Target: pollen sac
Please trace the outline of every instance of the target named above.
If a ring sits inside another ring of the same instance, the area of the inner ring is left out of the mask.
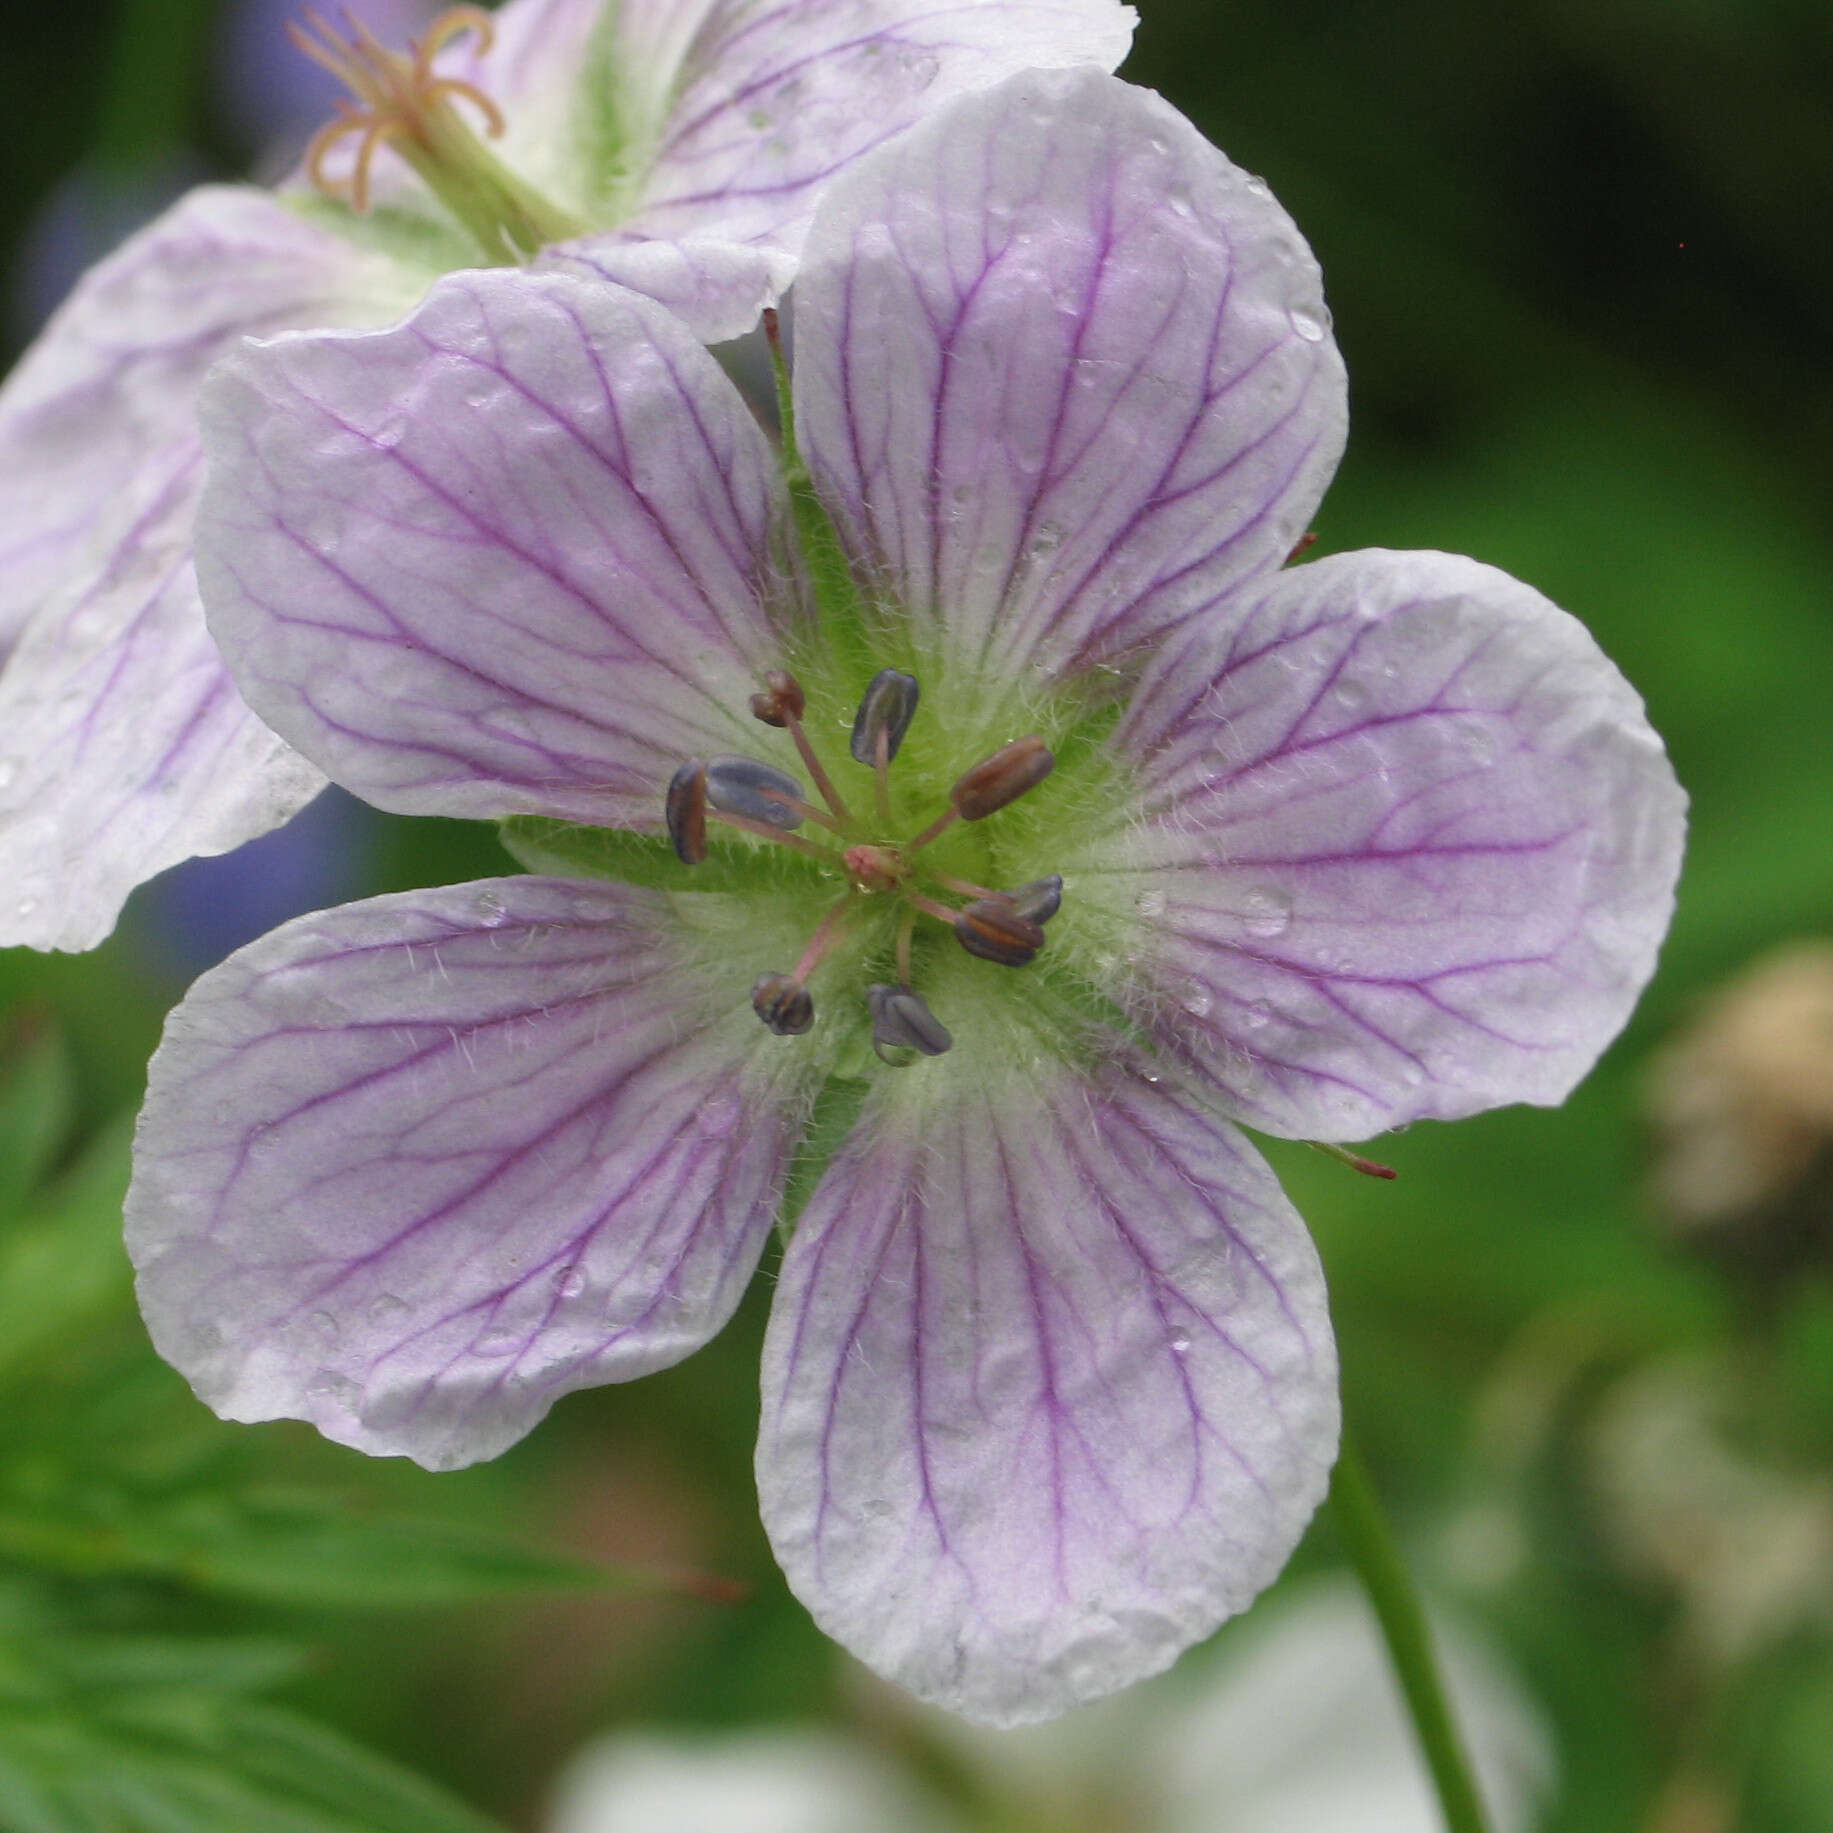
[[[979,821],[1003,808],[1044,780],[1054,768],[1055,757],[1040,737],[1033,735],[1013,741],[962,775],[950,791],[950,801],[957,815],[965,821]]]
[[[761,761],[738,756],[716,757],[707,765],[707,800],[716,811],[787,830],[800,826],[804,789],[794,778]]]
[[[665,802],[666,825],[677,855],[684,864],[693,865],[700,863],[707,857],[707,835],[708,771],[704,760],[691,759],[676,771],[667,788]]]
[[[797,678],[786,670],[771,671],[765,678],[765,691],[750,696],[749,706],[752,715],[764,724],[777,728],[783,728],[802,718],[806,705],[805,694]]]
[[[952,1036],[930,1010],[921,996],[906,987],[879,984],[868,988],[867,1000],[872,1022],[872,1045],[877,1056],[890,1067],[909,1067],[920,1057],[935,1057],[952,1048]]]
[[[849,753],[856,762],[870,766],[877,763],[880,734],[884,737],[887,761],[894,759],[914,717],[921,694],[916,677],[890,668],[882,670],[871,681],[857,711],[850,738]]]
[[[812,998],[805,986],[782,974],[765,974],[755,982],[752,991],[752,1004],[759,1017],[770,1031],[779,1036],[803,1035],[813,1026],[814,1010]]]
[[[955,936],[970,954],[1005,966],[1022,967],[1032,961],[1046,940],[1042,925],[1022,915],[1005,898],[990,898],[974,901],[959,912],[954,923]]]
[[[1061,875],[1052,875],[1046,878],[1026,883],[1007,893],[1007,898],[1016,914],[1036,925],[1044,925],[1061,909],[1063,882]]]

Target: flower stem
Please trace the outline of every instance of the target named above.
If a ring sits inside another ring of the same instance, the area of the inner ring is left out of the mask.
[[[1330,1498],[1337,1534],[1374,1609],[1441,1804],[1449,1833],[1487,1833],[1487,1821],[1460,1737],[1452,1717],[1424,1613],[1377,1496],[1354,1446],[1345,1438],[1333,1476]]]

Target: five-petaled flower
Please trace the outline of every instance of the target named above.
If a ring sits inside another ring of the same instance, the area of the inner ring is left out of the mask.
[[[303,1416],[343,1443],[449,1467],[501,1451],[565,1393],[681,1358],[726,1320],[779,1216],[788,1236],[767,1339],[757,1468],[765,1522],[791,1584],[831,1634],[915,1692],[995,1722],[1047,1716],[1160,1668],[1270,1582],[1320,1499],[1337,1442],[1336,1376],[1321,1273],[1300,1220],[1234,1122],[1321,1142],[1567,1092],[1625,1020],[1669,919],[1683,800],[1636,697],[1578,624],[1522,583],[1460,557],[1368,551],[1282,568],[1341,454],[1346,390],[1310,253],[1279,206],[1157,98],[1094,72],[1030,74],[958,103],[837,181],[820,208],[796,290],[795,463],[788,471],[707,352],[652,302],[574,277],[452,276],[395,331],[282,337],[231,358],[205,394],[212,473],[198,560],[215,633],[252,706],[334,778],[387,809],[497,819],[535,875],[382,898],[291,923],[200,980],[154,1059],[128,1220],[154,1340],[227,1417]]]
[[[280,193],[217,185],[195,190],[86,277],[0,393],[0,946],[87,949],[107,936],[132,888],[182,858],[222,852],[283,822],[323,787],[323,776],[248,712],[205,631],[192,568],[192,523],[204,475],[194,418],[197,388],[210,366],[244,337],[304,326],[383,326],[410,308],[440,274],[495,262],[604,276],[665,302],[708,341],[739,335],[787,282],[817,195],[833,174],[940,104],[1028,67],[1120,62],[1134,14],[1111,0],[514,0],[495,16],[459,6],[410,55],[386,51],[357,26],[316,19],[297,41],[341,76],[354,95]]]

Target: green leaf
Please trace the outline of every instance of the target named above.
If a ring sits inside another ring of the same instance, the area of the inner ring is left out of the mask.
[[[296,1673],[302,1655],[267,1643],[75,1635],[39,1622],[0,1636],[0,1824],[11,1833],[494,1833],[493,1825],[435,1786],[289,1709],[249,1696]]]
[[[0,1033],[0,1222],[19,1209],[50,1167],[69,1132],[74,1115],[74,1084],[69,1057],[60,1034],[49,1021],[31,1012],[13,1016]]]
[[[29,1368],[42,1352],[65,1345],[74,1329],[123,1304],[131,1279],[121,1237],[121,1210],[130,1171],[131,1122],[124,1117],[100,1133],[72,1170],[35,1205],[35,1213],[8,1224],[0,1220],[0,1386]]]
[[[20,1562],[74,1576],[140,1576],[175,1580],[194,1590],[279,1605],[350,1610],[439,1607],[512,1591],[657,1587],[656,1577],[527,1548],[501,1536],[453,1524],[366,1515],[345,1496],[272,1492],[198,1494],[149,1499],[104,1482],[76,1480],[59,1491],[0,1501],[0,1553]]]

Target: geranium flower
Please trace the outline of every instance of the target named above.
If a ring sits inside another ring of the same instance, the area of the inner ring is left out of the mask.
[[[128,1227],[154,1341],[226,1417],[304,1416],[340,1442],[448,1467],[500,1452],[565,1392],[672,1363],[721,1327],[780,1216],[788,1233],[765,1354],[758,1474],[765,1522],[791,1584],[833,1636],[914,1692],[1000,1723],[1045,1716],[1161,1668],[1271,1580],[1321,1497],[1337,1440],[1336,1375],[1321,1272],[1300,1220],[1235,1122],[1327,1142],[1515,1100],[1558,1101],[1624,1021],[1669,918],[1683,801],[1635,696],[1573,618],[1474,560],[1371,551],[1280,570],[1340,455],[1346,391],[1311,256],[1279,205],[1153,95],[1083,72],[1027,75],[948,109],[835,184],[820,211],[796,289],[798,467],[789,473],[706,351],[648,301],[568,276],[454,275],[396,331],[284,337],[235,355],[205,394],[213,468],[198,551],[214,631],[251,704],[334,778],[387,809],[497,819],[536,875],[381,898],[287,925],[198,981],[153,1061]]]
[[[456,7],[409,56],[387,51],[356,24],[313,20],[299,42],[349,84],[353,97],[282,192],[212,185],[192,192],[85,278],[0,392],[0,946],[87,949],[108,935],[131,888],[182,858],[222,852],[283,822],[323,787],[323,777],[247,711],[205,632],[191,562],[191,529],[204,471],[194,421],[196,389],[212,362],[245,337],[310,326],[377,327],[398,318],[442,272],[510,262],[604,275],[665,301],[709,341],[738,335],[786,282],[820,187],[851,161],[945,101],[1028,67],[1121,60],[1133,11],[1106,0],[515,0],[498,15]]]

